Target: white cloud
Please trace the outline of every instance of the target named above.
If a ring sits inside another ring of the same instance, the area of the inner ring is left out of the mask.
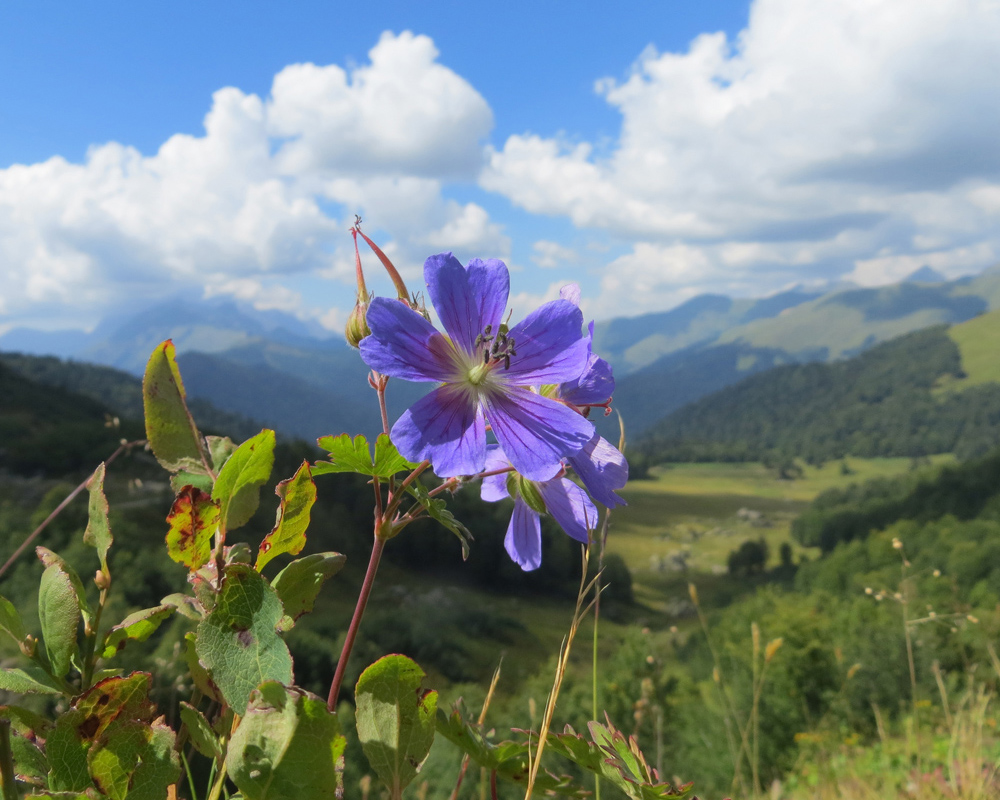
[[[229,86],[214,93],[203,136],[174,135],[150,156],[116,142],[92,147],[82,164],[59,158],[0,170],[0,276],[5,312],[24,322],[69,306],[92,321],[113,305],[153,299],[181,288],[202,287],[209,293],[228,293],[266,307],[319,317],[312,300],[276,286],[282,275],[331,274],[344,281],[344,303],[353,292],[353,250],[347,230],[355,212],[365,215],[369,230],[387,231],[393,238],[385,247],[414,272],[431,245],[506,255],[510,242],[481,206],[447,198],[446,180],[475,174],[483,160],[483,139],[493,123],[488,104],[465,80],[436,61],[438,53],[428,37],[385,33],[370,53],[371,62],[348,71],[336,66],[291,65],[276,75],[270,98],[264,99]]]
[[[554,241],[544,240],[538,240],[533,245],[532,261],[540,267],[547,269],[557,268],[567,262],[571,263],[578,260],[577,252]]]
[[[1000,253],[992,244],[983,242],[973,246],[940,251],[906,255],[891,255],[856,261],[854,270],[845,277],[849,280],[864,286],[880,285],[900,281],[923,266],[928,266],[948,278],[956,278],[975,270],[984,264],[996,261]]]
[[[618,142],[607,157],[598,156],[591,144],[527,135],[511,136],[491,157],[480,179],[482,187],[501,193],[529,212],[567,217],[579,228],[604,229],[630,243],[628,279],[660,294],[643,299],[656,308],[670,301],[683,281],[711,275],[717,289],[735,290],[738,284],[757,281],[757,294],[788,279],[784,264],[835,277],[886,246],[897,256],[912,255],[919,235],[939,249],[982,253],[997,249],[995,177],[1000,173],[1000,153],[994,141],[1000,113],[996,97],[1000,67],[1000,5],[994,0],[754,0],[747,28],[732,42],[720,33],[698,36],[685,53],[643,52],[626,81],[602,79],[595,88],[623,117]],[[631,297],[621,293],[609,295],[610,313],[631,313]]]

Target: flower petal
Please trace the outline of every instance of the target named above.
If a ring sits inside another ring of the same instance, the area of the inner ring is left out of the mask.
[[[437,475],[441,477],[475,474],[484,470],[486,446],[485,423],[481,408],[469,398],[468,394],[455,386],[445,385],[434,390],[411,406],[397,421],[391,430],[391,439],[403,456],[412,461],[430,460]]]
[[[361,341],[359,347],[362,358],[368,366],[386,375],[413,381],[444,381],[454,369],[451,344],[426,319],[396,299],[377,297],[372,300],[366,318],[372,333]]]
[[[628,479],[628,464],[622,453],[599,435],[595,435],[593,439],[579,452],[568,459],[587,489],[594,498],[609,508],[626,504],[617,494],[614,490],[624,487]]]
[[[536,569],[541,565],[541,536],[540,519],[538,513],[529,508],[521,499],[517,499],[504,541],[505,547],[512,560],[527,572]]]
[[[424,273],[429,295],[445,329],[455,345],[470,353],[474,352],[476,338],[491,324],[494,335],[499,328],[509,295],[509,273],[503,261],[472,259],[466,269],[451,253],[443,253],[426,259]]]
[[[565,477],[538,484],[547,511],[570,537],[583,543],[587,543],[589,539],[589,532],[598,526],[598,511],[587,495],[581,488]]]
[[[508,472],[482,478],[481,493],[481,499],[486,502],[496,502],[509,497],[507,485]],[[487,447],[485,472],[506,468],[510,466],[509,462],[499,445],[492,444]]]
[[[529,480],[549,480],[558,470],[562,459],[574,454],[590,441],[594,434],[594,426],[582,416],[564,405],[519,387],[511,387],[502,392],[498,391],[485,396],[486,414],[493,432],[513,467]]]
[[[591,353],[588,359],[588,363],[583,373],[577,379],[563,383],[559,388],[559,396],[564,400],[578,406],[604,403],[612,397],[615,387],[615,383],[610,364],[603,359]]]
[[[560,290],[560,298],[579,306],[581,298],[581,290],[579,284],[575,283],[564,285]]]
[[[580,309],[566,300],[557,300],[542,305],[510,330],[508,337],[515,340],[516,355],[511,358],[510,367],[503,374],[513,383],[532,385],[559,383],[575,379],[582,374],[587,365],[589,342],[581,333],[583,318]]]

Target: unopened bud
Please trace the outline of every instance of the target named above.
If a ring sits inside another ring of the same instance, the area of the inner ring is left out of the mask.
[[[102,591],[107,590],[110,586],[110,575],[102,569],[98,569],[95,573],[94,582],[98,589]]]
[[[24,655],[29,658],[33,658],[35,654],[37,646],[37,639],[29,634],[19,643],[19,648]]]
[[[357,349],[362,339],[371,334],[366,319],[368,304],[367,300],[363,301],[360,298],[350,313],[345,328],[345,337],[348,344]]]

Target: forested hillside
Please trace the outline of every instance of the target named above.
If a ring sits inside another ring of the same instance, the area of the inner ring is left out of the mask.
[[[636,449],[647,462],[697,460],[759,460],[773,457],[802,458],[811,463],[851,456],[915,456],[952,451],[962,459],[982,454],[1000,442],[1000,385],[991,382],[972,386],[960,392],[936,391],[937,387],[963,378],[960,349],[941,326],[902,336],[849,360],[827,364],[786,365],[751,377],[672,414],[652,428]]]

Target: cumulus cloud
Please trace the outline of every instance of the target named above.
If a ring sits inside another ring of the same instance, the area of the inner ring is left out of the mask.
[[[82,164],[59,158],[0,170],[0,275],[4,283],[4,312],[23,322],[70,308],[91,321],[114,304],[148,300],[181,288],[199,288],[209,294],[229,294],[264,307],[320,316],[298,293],[276,286],[283,275],[328,274],[345,280],[344,295],[350,295],[353,271],[338,266],[354,259],[347,230],[355,212],[371,216],[368,227],[390,232],[394,239],[386,245],[412,271],[422,260],[430,243],[454,239],[455,247],[505,254],[510,242],[481,206],[448,199],[446,180],[475,174],[483,163],[483,140],[493,123],[488,104],[465,80],[436,61],[438,54],[429,37],[386,33],[370,52],[370,63],[349,70],[305,64],[288,66],[275,77],[270,97],[262,98],[231,87],[216,91],[204,122],[204,136],[174,135],[151,156],[118,142],[93,146]]]
[[[556,242],[547,240],[538,240],[533,245],[533,251],[532,260],[535,264],[544,269],[552,269],[557,268],[564,264],[576,261],[578,257],[575,251]]]
[[[731,41],[722,33],[699,35],[684,53],[644,51],[626,80],[601,79],[595,89],[623,116],[619,139],[605,158],[589,144],[524,134],[513,136],[491,154],[480,183],[531,212],[568,217],[579,228],[604,229],[631,243],[632,251],[620,264],[635,283],[660,293],[651,303],[660,306],[693,280],[712,275],[717,287],[733,290],[741,281],[755,280],[759,290],[784,284],[795,270],[805,278],[843,275],[887,248],[887,257],[920,257],[920,251],[978,253],[987,262],[973,263],[962,256],[951,263],[970,269],[985,266],[999,249],[995,223],[1000,156],[994,137],[1000,120],[996,78],[1000,71],[1000,5],[994,0],[815,0],[754,0],[747,28]],[[617,312],[629,307],[624,293],[608,297]],[[617,276],[604,282],[629,289]]]

